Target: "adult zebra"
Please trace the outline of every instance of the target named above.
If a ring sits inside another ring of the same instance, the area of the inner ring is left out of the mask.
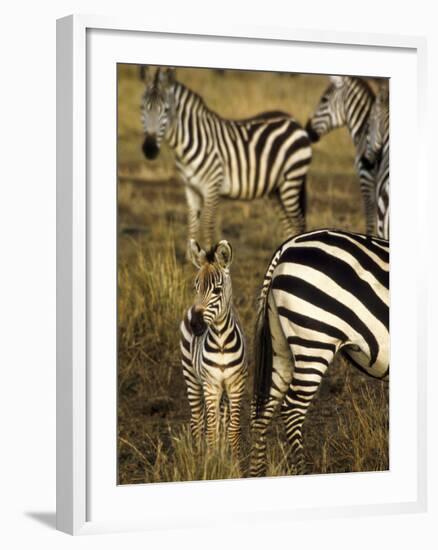
[[[211,449],[217,441],[219,431],[221,407],[224,414],[229,416],[227,430],[231,448],[235,457],[240,459],[240,413],[247,375],[245,343],[242,329],[232,303],[232,289],[229,269],[232,259],[232,249],[227,241],[222,240],[208,253],[201,249],[198,243],[193,240],[189,242],[189,251],[194,265],[199,269],[195,282],[197,295],[195,305],[188,310],[181,325],[181,338],[180,342],[183,370],[191,412],[191,428],[195,443],[199,447],[206,423],[207,444]]]
[[[367,139],[367,145],[365,153],[365,158],[369,163],[370,168],[375,171],[376,189],[375,193],[376,199],[376,223],[377,235],[382,238],[389,239],[389,89],[387,83],[382,83],[380,88],[370,114],[369,121],[369,129]]]
[[[331,83],[322,96],[313,115],[306,124],[306,129],[312,142],[316,142],[323,136],[332,130],[344,126],[348,128],[356,150],[355,165],[360,181],[360,188],[364,204],[366,220],[366,234],[375,234],[375,178],[373,169],[364,158],[367,143],[368,125],[370,113],[375,100],[375,95],[365,80],[357,77],[343,76],[330,76]]]
[[[209,109],[201,97],[176,80],[173,69],[158,69],[154,77],[147,77],[142,106],[142,117],[144,132],[143,152],[147,159],[153,159],[158,155],[163,138],[168,143],[175,156],[177,169],[184,184],[189,211],[189,239],[196,239],[200,230],[203,234],[205,248],[211,247],[219,197],[246,200],[251,200],[266,196],[272,197],[280,206],[280,216],[288,236],[305,230],[305,180],[311,158],[311,149],[308,135],[291,116],[282,112],[267,112],[246,120],[228,120]]]
[[[289,239],[277,249],[267,270],[261,294],[256,334],[256,363],[252,425],[251,476],[260,476],[265,474],[266,433],[271,420],[280,403],[291,453],[298,473],[305,473],[302,437],[302,427],[308,408],[320,384],[322,377],[340,350],[359,369],[376,378],[386,378],[389,373],[389,250],[387,241],[364,235],[331,230],[318,230]]]

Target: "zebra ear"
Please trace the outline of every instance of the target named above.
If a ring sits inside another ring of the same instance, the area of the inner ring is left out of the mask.
[[[221,240],[215,247],[215,254],[214,252],[216,262],[224,269],[228,269],[232,262],[233,253],[232,252],[232,248],[229,242],[225,240]]]
[[[151,74],[148,65],[139,65],[139,74],[140,80],[146,84],[148,84],[151,79]]]
[[[338,88],[342,86],[344,82],[344,78],[345,77],[341,76],[334,75],[329,77],[330,80],[335,87]]]
[[[187,252],[188,257],[192,262],[198,269],[206,262],[206,253],[194,239],[190,239],[188,243],[188,247]]]
[[[165,86],[170,86],[174,84],[175,80],[175,69],[171,67],[169,67],[165,69],[160,71],[160,82]]]

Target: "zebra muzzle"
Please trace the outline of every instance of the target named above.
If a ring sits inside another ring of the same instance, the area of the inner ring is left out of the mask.
[[[200,336],[205,333],[206,329],[207,329],[207,325],[203,318],[203,315],[201,311],[196,311],[196,310],[192,312],[192,316],[190,321],[190,325],[193,332],[195,336]]]
[[[317,133],[313,128],[311,124],[311,123],[310,119],[306,124],[305,129],[311,142],[314,143],[318,142],[320,138],[320,137]]]
[[[157,143],[156,139],[150,136],[146,136],[142,147],[143,152],[146,158],[152,160],[156,158],[158,156],[159,152],[159,147]]]

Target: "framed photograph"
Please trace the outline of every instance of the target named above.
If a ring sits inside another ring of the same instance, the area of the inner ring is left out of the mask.
[[[425,44],[423,38],[348,34],[280,29],[206,29],[152,28],[137,22],[73,15],[58,21],[57,34],[57,526],[70,534],[214,525],[225,506],[230,521],[242,522],[422,511],[426,506],[426,416],[425,303],[424,252],[426,179],[424,174]]]

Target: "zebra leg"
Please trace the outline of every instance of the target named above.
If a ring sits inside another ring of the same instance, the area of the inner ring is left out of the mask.
[[[229,404],[228,399],[225,393],[224,393],[220,402],[220,416],[223,433],[227,433],[229,422]]]
[[[283,399],[288,387],[286,380],[290,380],[291,366],[291,359],[288,357],[273,356],[273,372],[272,383],[270,393],[268,400],[256,418],[253,410],[252,413],[252,443],[250,463],[250,477],[260,477],[266,475],[266,457],[267,443],[266,438],[268,429],[274,415]]]
[[[242,458],[241,451],[241,411],[242,395],[232,395],[230,398],[230,420],[227,433],[233,459],[237,465],[237,470],[239,477],[241,474],[241,462]]]
[[[359,174],[360,182],[360,188],[364,206],[366,226],[366,233],[369,235],[375,235],[376,227],[375,229],[376,211],[376,203],[375,196],[376,192],[375,175],[374,168],[370,171],[364,166],[363,161],[359,160],[357,169]]]
[[[280,404],[283,400],[290,383],[292,376],[292,359],[291,352],[283,333],[279,322],[277,310],[272,300],[272,294],[269,299],[269,321],[271,337],[273,358],[272,371],[272,380],[268,400],[263,406],[261,411],[256,415],[253,403],[252,408],[251,430],[252,442],[250,464],[250,477],[259,477],[266,474],[266,439],[267,431],[274,415]]]
[[[189,326],[190,313],[187,312],[180,326],[181,333],[180,346],[182,368],[187,390],[187,394],[190,408],[191,418],[191,430],[195,445],[200,448],[202,440],[202,436],[204,429],[204,414],[203,391],[195,370],[193,364],[193,359],[191,349],[192,337]]]
[[[305,231],[306,227],[305,220],[305,212],[306,208],[305,201],[305,193],[306,175],[292,180],[284,180],[278,187],[278,199],[280,203],[282,212],[281,219],[284,229],[287,238]]]
[[[376,222],[375,224],[376,216],[376,204],[374,196],[374,191],[368,190],[370,189],[362,188],[364,189],[362,192],[364,204],[366,224],[366,231],[367,235],[376,235]]]
[[[292,345],[293,353],[295,362],[292,379],[281,407],[281,414],[285,424],[287,437],[290,448],[289,456],[296,469],[297,475],[306,473],[303,449],[302,432],[302,427],[310,404],[320,385],[322,378],[334,356],[332,344],[315,343],[312,349],[312,342],[308,340],[310,348],[306,346]],[[292,336],[287,341],[292,342],[302,339]],[[326,349],[320,349],[321,344]]]
[[[204,396],[206,420],[206,435],[207,447],[211,450],[217,446],[219,437],[220,421],[220,406],[222,394],[222,388],[218,385],[204,384],[203,390]]]
[[[228,396],[229,406],[229,422],[227,434],[233,457],[238,463],[240,473],[241,449],[241,410],[242,402],[245,386],[246,376],[243,377],[238,373],[239,380],[237,386],[233,388],[232,384],[225,383],[225,388]],[[236,381],[234,380],[234,386]]]
[[[190,423],[192,436],[196,447],[199,451],[201,447],[205,421],[204,416],[204,408],[203,391],[202,387],[199,383],[193,370],[190,364],[186,366],[183,362],[183,373],[187,388],[187,394],[190,407],[191,415]]]
[[[377,236],[389,240],[389,182],[385,181],[380,184],[379,181],[379,186],[376,193],[376,209],[377,211],[376,218]]]
[[[188,240],[192,239],[197,240],[200,227],[200,223],[202,208],[202,198],[201,194],[196,191],[191,187],[185,184],[185,191],[188,208]]]

